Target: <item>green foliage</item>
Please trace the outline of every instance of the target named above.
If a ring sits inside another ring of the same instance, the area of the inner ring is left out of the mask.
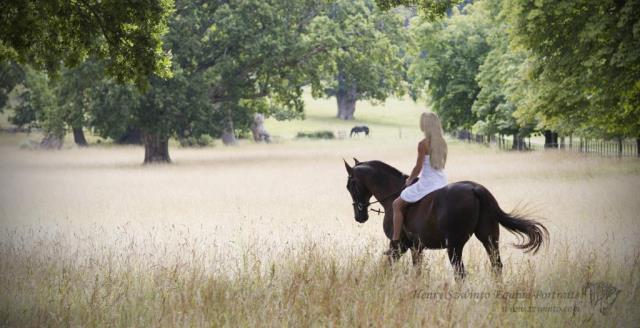
[[[62,65],[73,68],[90,56],[105,60],[107,73],[121,81],[134,81],[140,86],[145,86],[149,75],[156,74],[166,77],[170,76],[170,56],[162,50],[161,36],[166,32],[166,23],[174,2],[170,0],[91,0],[77,1],[55,0],[44,1],[28,0],[7,0],[0,3],[0,63],[12,58],[40,70],[47,70],[52,76],[61,70]]]
[[[334,42],[326,30],[326,19],[321,16],[323,5],[316,1],[275,1],[246,0],[227,3],[217,6],[191,4],[179,8],[169,36],[168,44],[172,45],[179,62],[185,67],[203,75],[209,89],[209,97],[214,106],[214,115],[220,119],[217,123],[232,117],[235,127],[247,130],[254,112],[262,112],[268,115],[272,111],[289,111],[301,113],[303,109],[302,86],[317,78],[315,71],[323,65],[322,58]],[[183,46],[184,30],[189,30],[194,34],[187,47]],[[193,32],[193,25],[203,27]],[[268,105],[259,99],[268,99]]]
[[[640,37],[640,2],[607,0],[599,1],[581,0],[573,1],[525,0],[509,0],[504,3],[504,13],[511,25],[510,36],[513,44],[531,51],[530,64],[526,78],[530,91],[523,93],[526,97],[518,111],[519,117],[541,116],[544,125],[552,127],[562,127],[563,123],[571,122],[581,130],[605,136],[638,136],[640,132],[640,82]]]
[[[72,127],[77,128],[81,128],[87,125],[87,118],[90,114],[86,110],[90,105],[89,91],[98,85],[105,76],[104,65],[100,62],[93,60],[88,60],[72,68],[62,68],[62,77],[58,83],[58,100],[62,117],[65,122]]]
[[[377,5],[383,10],[387,10],[399,6],[417,6],[423,16],[432,21],[442,17],[446,12],[449,9],[462,0],[376,0]]]
[[[379,11],[372,0],[335,0],[328,6],[327,13],[330,33],[336,42],[328,57],[329,63],[325,66],[328,70],[324,78],[317,84],[313,85],[313,96],[334,96],[347,93],[351,89],[355,90],[356,100],[371,99],[383,101],[391,94],[401,94],[405,88],[403,84],[404,79],[403,54],[410,45],[410,39],[406,30],[403,25],[403,17],[396,13]]]
[[[486,17],[485,9],[480,5],[467,5],[461,13],[455,8],[452,17],[441,22],[434,22],[425,21],[415,29],[418,46],[422,51],[420,58],[416,59],[411,69],[415,87],[420,88],[426,88],[428,97],[431,102],[433,110],[438,113],[446,130],[461,128],[470,128],[477,120],[476,114],[471,110],[473,104],[480,90],[476,77],[480,67],[490,49],[487,39],[488,23]]]
[[[206,2],[179,0],[174,7],[170,0],[53,2],[11,1],[0,4],[0,111],[8,101],[9,94],[14,94],[12,122],[18,125],[39,126],[48,134],[63,135],[67,127],[91,129],[100,136],[117,139],[133,127],[155,136],[158,143],[175,136],[187,144],[197,144],[224,134],[247,135],[256,113],[282,120],[304,117],[303,86],[310,86],[313,96],[335,96],[346,110],[360,99],[383,101],[391,94],[400,94],[409,89],[415,99],[423,91],[435,112],[439,113],[446,129],[471,129],[480,133],[525,136],[537,130],[551,130],[565,134],[577,134],[599,137],[637,137],[640,132],[640,18],[640,1],[616,1],[487,0],[456,6],[457,1],[347,0],[316,1],[308,0],[243,0]],[[423,20],[409,20],[415,13],[415,7],[391,8],[398,6],[418,6]],[[34,66],[16,64],[13,60]]]
[[[88,120],[88,125],[92,127],[95,133],[104,138],[111,138],[115,140],[119,139],[127,130],[131,126],[136,126],[137,122],[135,115],[140,105],[140,101],[139,93],[130,85],[121,85],[110,79],[106,79],[102,77],[98,84],[86,91],[89,99],[87,109],[90,113]]]
[[[552,130],[565,135],[574,133],[597,137],[637,137],[640,130],[640,60],[639,50],[640,3],[636,1],[607,1],[486,0],[464,8],[461,15],[454,9],[451,17],[440,22],[426,22],[415,30],[423,58],[415,61],[410,73],[414,81],[414,89],[426,89],[434,110],[440,113],[446,128],[472,128],[476,132],[488,134],[498,133],[525,136],[536,130]],[[396,4],[406,1],[379,1]]]
[[[214,141],[212,137],[206,134],[197,137],[195,136],[190,136],[184,137],[179,139],[180,145],[183,147],[205,147],[210,146],[214,144]]]
[[[519,101],[517,90],[521,85],[521,75],[528,53],[521,49],[509,49],[509,42],[506,30],[507,26],[500,14],[500,0],[488,0],[479,5],[486,9],[481,12],[485,15],[484,19],[490,23],[487,27],[487,41],[491,49],[479,69],[476,78],[480,90],[473,104],[472,109],[478,120],[473,127],[474,132],[488,135],[497,134],[526,136],[530,134],[535,126],[534,121],[519,123],[513,115],[517,108]]]
[[[148,90],[141,92],[128,85],[118,85],[115,81],[106,79],[90,89],[85,103],[90,109],[89,123],[99,135],[116,139],[133,125],[148,134],[154,134],[165,140],[173,135],[179,138],[198,137],[205,134],[216,137],[221,135],[230,121],[239,133],[248,132],[254,113],[273,114],[283,118],[298,117],[303,111],[302,87],[310,81],[332,41],[324,32],[324,20],[318,16],[323,8],[316,1],[270,1],[245,0],[226,3],[211,2],[177,1],[175,14],[169,20],[169,31],[164,38],[164,45],[172,54],[174,73],[170,80],[152,76]]]
[[[14,114],[8,118],[12,124],[19,126],[41,127],[46,134],[51,134],[59,137],[64,135],[65,131],[65,124],[59,109],[56,87],[46,74],[35,70],[29,67],[22,67],[25,74],[24,87],[19,90],[17,104],[11,108]]]
[[[20,83],[24,80],[24,72],[21,67],[14,62],[10,61],[0,61],[0,114],[6,105],[8,100],[9,94],[14,88],[14,87]]]
[[[120,85],[112,80],[105,80],[90,91],[88,106],[91,113],[91,120],[90,124],[101,137],[116,139],[123,135],[129,127],[134,126],[146,133],[151,133],[167,138],[186,131],[196,137],[206,132],[199,124],[204,124],[210,107],[204,83],[193,77],[186,75],[182,70],[175,70],[174,75],[171,79],[166,80],[156,77],[150,78],[150,86],[146,92],[141,92],[131,85]]]

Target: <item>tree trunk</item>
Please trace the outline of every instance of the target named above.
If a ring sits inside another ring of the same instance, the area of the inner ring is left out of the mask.
[[[170,163],[171,161],[169,156],[168,145],[168,138],[156,133],[144,133],[143,135],[145,150],[145,155],[144,164],[159,163]]]
[[[357,90],[355,84],[354,86],[350,86],[345,90],[340,88],[336,96],[338,108],[337,118],[344,120],[353,120],[354,118],[355,107],[357,99]]]
[[[223,144],[228,146],[235,145],[237,144],[237,140],[233,131],[227,128],[225,128],[224,132],[223,130],[222,138]]]
[[[63,138],[64,137],[53,134],[47,134],[42,140],[40,143],[40,148],[45,149],[61,149],[61,148],[63,144]]]
[[[619,138],[618,139],[618,156],[621,157],[623,156],[623,138],[621,137]]]
[[[513,135],[513,139],[512,150],[526,150],[526,144],[523,136]]]
[[[82,127],[74,127],[73,130],[74,141],[77,145],[81,147],[85,147],[88,146]]]
[[[264,117],[261,113],[254,114],[254,120],[251,126],[251,129],[253,136],[254,141],[257,142],[265,141],[266,143],[270,143],[270,134],[266,130],[264,126]]]
[[[546,130],[542,133],[544,133],[545,141],[544,148],[558,148],[558,135],[557,133],[550,130]]]
[[[637,157],[640,157],[640,138],[636,138],[636,151]]]
[[[237,141],[235,136],[235,132],[230,110],[229,109],[228,113],[225,127],[223,131],[222,138],[223,144],[227,146],[236,145]]]
[[[573,149],[573,144],[572,140],[573,141],[572,135],[573,134],[569,135],[569,149],[573,150],[571,149]]]

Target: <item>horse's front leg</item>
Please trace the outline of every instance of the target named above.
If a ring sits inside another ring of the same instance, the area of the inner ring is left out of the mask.
[[[405,254],[409,248],[403,245],[400,245],[399,250],[396,252],[390,252],[388,255],[388,257],[389,265],[393,265],[396,262],[401,258],[401,256]]]

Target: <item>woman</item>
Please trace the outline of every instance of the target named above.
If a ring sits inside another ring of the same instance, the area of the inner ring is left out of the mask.
[[[390,255],[399,253],[400,238],[403,222],[403,210],[407,204],[417,202],[431,192],[444,187],[447,183],[447,179],[443,169],[444,169],[447,156],[447,145],[444,139],[441,123],[439,117],[434,113],[430,112],[426,112],[421,115],[420,123],[420,127],[426,137],[418,143],[418,154],[416,163],[410,175],[406,180],[404,189],[398,198],[393,201],[393,234],[389,249],[385,254]],[[420,179],[416,183],[411,184],[419,174]]]

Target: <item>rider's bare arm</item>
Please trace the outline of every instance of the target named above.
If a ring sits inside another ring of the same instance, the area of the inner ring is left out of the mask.
[[[416,163],[410,175],[407,179],[405,184],[408,185],[419,175],[421,170],[424,159],[425,154],[426,155],[427,151],[426,142],[424,138],[423,140],[418,143],[418,153]]]

